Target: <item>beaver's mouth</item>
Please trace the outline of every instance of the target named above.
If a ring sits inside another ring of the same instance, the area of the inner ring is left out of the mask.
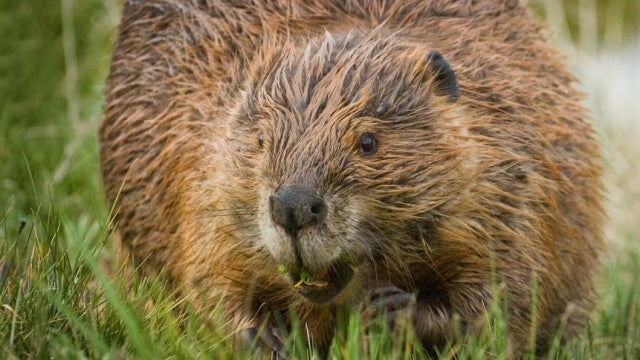
[[[302,295],[311,301],[319,304],[328,302],[341,292],[351,280],[354,274],[354,270],[350,261],[341,259],[329,266],[313,273],[312,276],[303,272],[298,272],[290,276],[295,284],[294,288]]]

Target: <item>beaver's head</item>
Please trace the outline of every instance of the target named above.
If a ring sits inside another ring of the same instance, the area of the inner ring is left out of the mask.
[[[439,130],[438,122],[450,116],[460,94],[453,70],[440,54],[417,43],[398,43],[395,36],[354,35],[334,36],[327,34],[320,41],[303,46],[293,44],[278,49],[254,75],[234,116],[229,136],[235,164],[241,169],[239,181],[247,181],[250,194],[238,195],[255,204],[247,204],[240,220],[255,229],[253,242],[266,250],[300,293],[315,303],[349,302],[354,293],[361,294],[383,268],[403,267],[396,263],[407,260],[403,254],[410,254],[420,247],[420,224],[428,221],[429,212],[445,202],[450,189],[437,182],[455,166],[454,154],[446,145],[446,134]]]

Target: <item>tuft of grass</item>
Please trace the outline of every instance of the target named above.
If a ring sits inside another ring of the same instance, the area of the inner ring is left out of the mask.
[[[0,347],[0,358],[133,358],[156,359],[171,357],[182,358],[196,358],[204,354],[218,358],[226,352],[228,359],[232,349],[220,345],[228,335],[221,334],[199,322],[191,309],[174,296],[165,284],[138,277],[134,273],[126,279],[120,278],[125,274],[121,268],[108,276],[100,262],[104,257],[106,235],[105,228],[97,224],[98,231],[82,222],[69,222],[50,208],[45,212],[34,212],[30,226],[18,232],[6,227],[6,216],[0,223],[3,227],[2,238],[20,245],[3,249],[0,265],[2,269],[0,296],[0,338],[8,340]],[[67,244],[83,239],[91,233],[98,238],[76,253],[67,250]]]
[[[117,0],[29,0],[3,0],[0,4],[0,358],[13,359],[31,358],[110,359],[202,358],[249,359],[251,350],[235,348],[217,313],[213,314],[211,323],[205,323],[167,285],[105,262],[115,258],[107,230],[110,224],[100,185],[96,131],[100,120],[102,89],[119,14]],[[635,180],[640,174],[640,149],[635,139],[640,136],[640,109],[634,95],[638,93],[640,46],[638,1],[631,0],[567,0],[562,3],[548,0],[530,0],[539,15],[548,17],[555,38],[569,55],[569,60],[588,96],[587,103],[594,114],[603,149],[611,219],[607,234],[612,248],[605,262],[600,291],[601,303],[585,333],[569,345],[556,342],[543,359],[640,359],[640,250],[639,246],[640,188]],[[344,314],[343,325],[328,354],[331,359],[368,359],[373,358],[428,359],[409,328],[389,329],[384,326],[365,324],[355,314]],[[496,302],[487,316],[487,332],[442,350],[437,356],[444,359],[492,359],[506,358],[506,322],[503,306]],[[287,347],[296,358],[318,357],[304,347],[304,333],[295,328],[287,338]],[[527,353],[524,358],[534,358],[534,353]]]

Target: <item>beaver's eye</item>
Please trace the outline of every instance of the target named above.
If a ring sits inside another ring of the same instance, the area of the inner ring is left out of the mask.
[[[258,143],[260,148],[263,148],[264,144],[264,140],[265,140],[264,134],[260,134],[258,137]]]
[[[376,140],[373,134],[367,133],[366,133],[362,135],[360,142],[360,150],[362,155],[366,156],[370,156],[376,153],[376,152],[378,148]]]

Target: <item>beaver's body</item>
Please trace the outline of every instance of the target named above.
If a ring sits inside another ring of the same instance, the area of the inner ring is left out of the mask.
[[[565,337],[581,329],[591,308],[602,240],[601,186],[598,149],[569,74],[523,8],[510,1],[427,0],[417,1],[350,0],[331,5],[329,1],[219,1],[214,8],[205,1],[127,1],[107,88],[104,122],[100,131],[103,176],[109,200],[118,202],[118,229],[127,247],[150,271],[162,271],[205,311],[223,297],[224,310],[236,329],[257,327],[271,312],[296,313],[318,347],[326,347],[333,336],[336,310],[358,306],[370,293],[394,293],[389,308],[410,304],[408,293],[415,293],[414,324],[426,346],[440,345],[451,335],[454,315],[473,328],[492,301],[492,267],[509,301],[510,343],[517,352],[523,347],[535,321],[538,346],[544,347],[563,320]],[[536,289],[535,316],[532,320],[532,289]]]

